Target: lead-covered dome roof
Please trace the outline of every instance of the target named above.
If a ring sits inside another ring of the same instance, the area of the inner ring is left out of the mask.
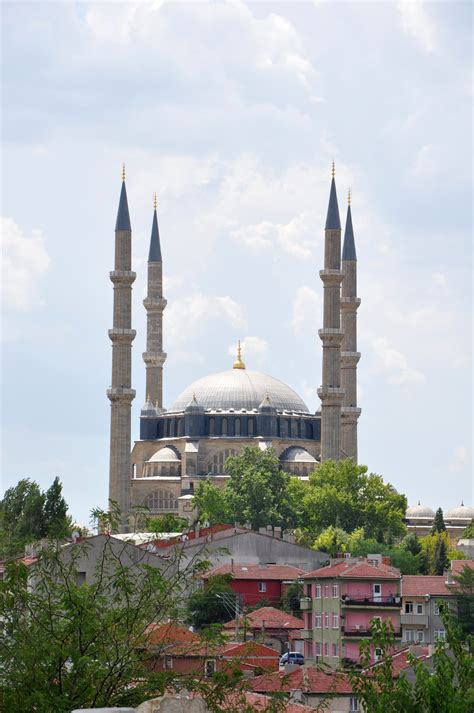
[[[228,411],[232,409],[236,411],[246,410],[251,411],[258,408],[267,395],[272,405],[279,411],[284,411],[308,414],[309,410],[304,402],[293,389],[276,378],[240,367],[227,370],[201,378],[190,385],[181,393],[170,408],[168,412],[183,412],[194,397],[200,406],[207,411]]]
[[[445,520],[459,519],[463,519],[470,520],[474,518],[474,508],[467,506],[462,503],[461,505],[450,510],[445,516]]]
[[[406,519],[419,518],[434,519],[435,515],[434,511],[430,507],[422,505],[418,501],[418,504],[414,506],[408,507],[406,511]]]

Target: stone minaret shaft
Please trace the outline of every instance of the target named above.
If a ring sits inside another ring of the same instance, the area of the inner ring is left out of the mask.
[[[130,454],[131,442],[131,405],[136,393],[131,387],[131,368],[132,342],[136,333],[131,327],[132,286],[136,276],[131,270],[131,229],[124,175],[123,176],[115,233],[115,266],[109,276],[114,286],[113,315],[113,327],[108,333],[112,343],[112,384],[107,393],[111,403],[109,498],[117,503],[121,512],[120,531],[128,531],[127,520],[130,508],[131,468]]]
[[[343,277],[341,269],[341,229],[333,167],[333,172],[325,231],[324,269],[319,272],[324,288],[323,328],[318,331],[323,347],[322,386],[317,390],[321,401],[321,462],[328,460],[339,460],[341,456],[341,409],[343,398],[343,391],[340,378],[341,346],[343,335],[340,322],[340,288]]]
[[[351,458],[356,464],[358,459],[357,427],[361,409],[357,408],[357,365],[361,356],[357,349],[357,310],[360,304],[360,300],[357,296],[357,262],[351,212],[350,197],[349,198],[342,256],[342,268],[343,276],[341,300],[341,324],[344,334],[341,349],[341,383],[344,390],[344,396],[342,410],[342,440],[341,444],[342,456]]]
[[[167,303],[163,296],[162,260],[155,198],[155,205],[153,217],[148,263],[148,285],[147,296],[143,302],[147,315],[147,338],[146,351],[142,354],[146,367],[146,399],[151,401],[158,409],[163,409],[163,366],[167,356],[163,349],[163,312]]]

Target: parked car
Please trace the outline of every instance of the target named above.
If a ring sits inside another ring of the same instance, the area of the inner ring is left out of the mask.
[[[283,668],[287,664],[300,665],[304,665],[305,661],[303,653],[297,652],[285,652],[280,659],[279,665]]]

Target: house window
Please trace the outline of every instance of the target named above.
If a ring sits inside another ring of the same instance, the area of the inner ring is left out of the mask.
[[[333,613],[332,618],[332,628],[334,629],[338,629],[339,627],[339,616],[337,613]]]
[[[414,631],[412,630],[405,630],[404,635],[405,641],[408,642],[413,642],[414,640]]]
[[[329,597],[329,585],[324,585],[324,597],[327,598]]]
[[[266,582],[259,582],[258,592],[262,593],[266,592]]]
[[[437,629],[439,630],[435,630],[435,640],[439,639],[444,641],[445,639],[446,633],[444,629]]]
[[[330,614],[326,613],[324,615],[324,622],[325,628],[329,628],[329,615]]]
[[[375,648],[374,655],[374,660],[375,662],[379,660],[381,658],[382,654],[382,649],[380,648]]]
[[[329,645],[326,641],[324,644],[324,656],[329,656]]]
[[[350,697],[349,707],[349,711],[352,712],[358,712],[360,711],[359,702],[357,698],[355,697]]]
[[[422,603],[416,603],[416,613],[417,615],[421,615],[423,614],[423,610],[424,608]]]
[[[315,628],[320,629],[321,627],[321,616],[320,614],[316,614],[315,617]]]
[[[168,670],[172,670],[173,666],[173,660],[172,656],[168,655],[166,655],[165,658],[165,669]]]
[[[338,586],[337,584],[333,584],[332,587],[332,596],[333,598],[337,598],[338,596]]]
[[[79,587],[86,583],[86,572],[84,571],[78,571],[76,574],[76,585]]]
[[[409,601],[405,602],[405,613],[408,614],[412,614],[413,612],[413,603],[412,601]]]
[[[206,678],[212,677],[215,674],[216,670],[216,660],[214,659],[206,659],[204,669],[204,673]]]
[[[333,643],[332,646],[332,654],[334,657],[338,657],[338,647],[337,643]]]
[[[438,616],[440,614],[440,610],[439,605],[440,604],[434,603],[433,607],[434,613],[434,615]]]
[[[316,642],[315,647],[315,651],[317,656],[320,656],[321,654],[321,644],[320,642]]]
[[[315,597],[317,598],[321,598],[321,585],[316,585],[315,590]]]
[[[419,643],[423,643],[424,641],[424,631],[422,630],[417,630],[416,634],[417,642]]]

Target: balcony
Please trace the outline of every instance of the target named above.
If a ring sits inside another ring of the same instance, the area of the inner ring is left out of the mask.
[[[309,597],[304,597],[300,599],[300,610],[303,611],[307,611],[312,609],[312,599]]]
[[[428,615],[422,615],[402,613],[400,619],[402,626],[418,626],[426,628],[428,627]]]
[[[342,634],[343,638],[370,638],[371,634],[370,628],[364,625],[350,627],[345,626],[341,627]],[[394,638],[402,638],[402,632],[395,629],[394,634]]]
[[[397,609],[400,609],[401,605],[401,599],[399,596],[379,597],[356,597],[349,595],[342,595],[342,603],[344,607],[351,607],[356,608],[361,607],[365,608],[369,607]]]

